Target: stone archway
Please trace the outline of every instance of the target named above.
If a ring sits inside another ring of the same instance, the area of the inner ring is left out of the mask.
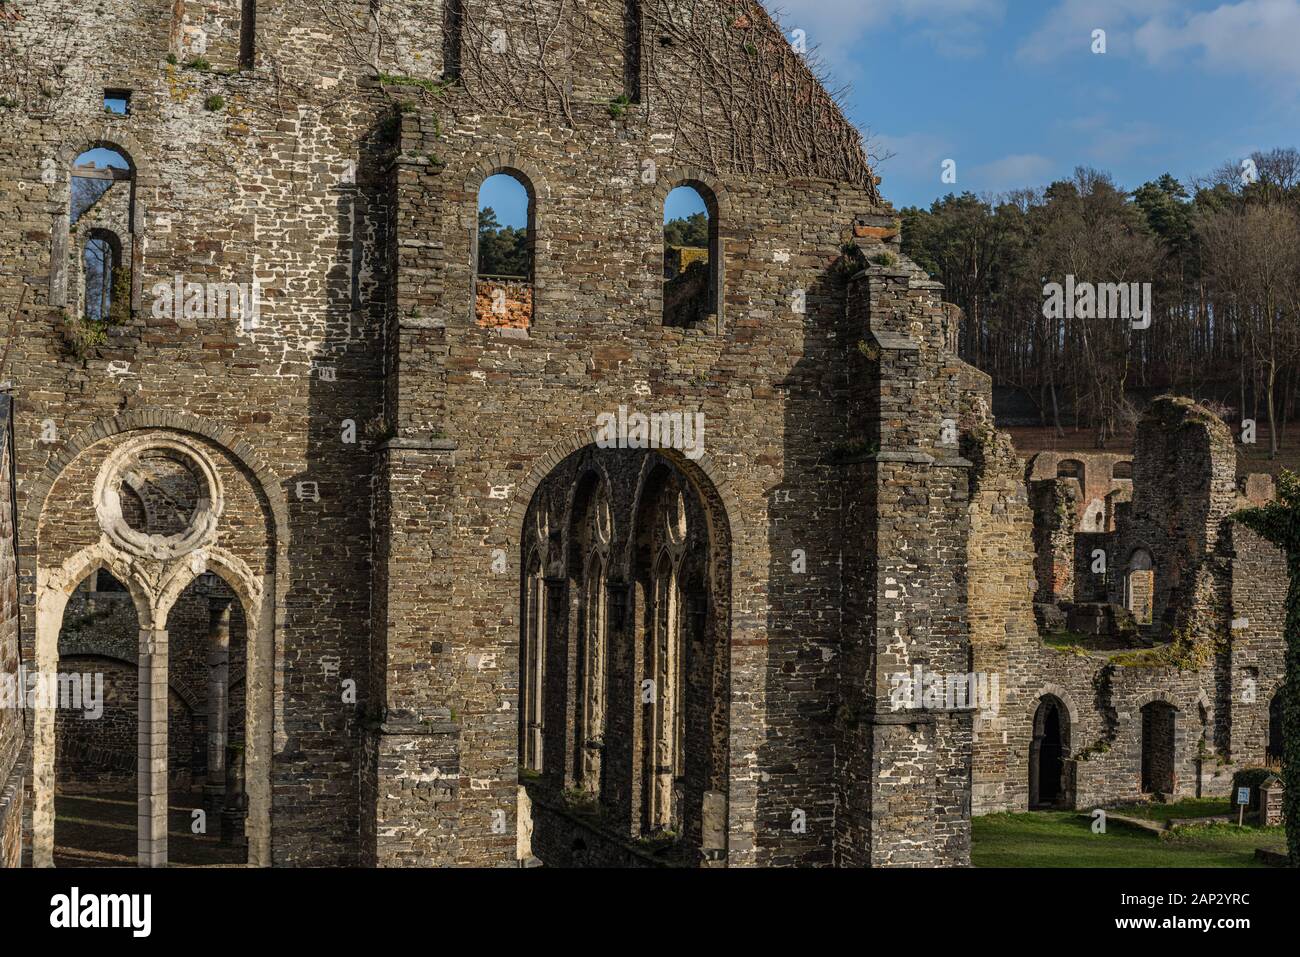
[[[1069,713],[1063,701],[1054,694],[1046,693],[1041,696],[1033,717],[1033,728],[1029,764],[1029,806],[1031,810],[1042,808],[1055,808],[1067,803],[1070,789],[1066,777],[1066,763],[1070,753],[1071,722]]]
[[[562,459],[535,487],[522,522],[520,585],[521,765],[533,831],[530,852],[553,866],[615,863],[636,852],[633,840],[648,840],[661,855],[694,865],[726,861],[727,826],[731,531],[720,495],[702,471],[686,460],[662,452],[586,447]],[[583,811],[607,823],[600,831],[630,835],[626,843],[601,840],[597,831],[574,826],[564,795],[585,793]],[[585,849],[580,861],[572,850],[579,840]]]
[[[140,814],[137,857],[142,866],[163,866],[167,860],[168,754],[167,702],[169,641],[168,616],[177,597],[196,577],[210,570],[226,581],[239,600],[248,628],[247,657],[243,670],[250,676],[244,722],[248,733],[248,863],[269,865],[271,684],[276,610],[270,580],[276,543],[268,521],[265,539],[253,547],[267,562],[263,573],[254,572],[243,560],[218,544],[229,481],[240,484],[242,500],[258,503],[265,500],[233,462],[188,433],[161,430],[138,432],[113,441],[106,454],[76,457],[64,468],[94,471],[68,482],[93,485],[93,493],[84,505],[53,494],[58,482],[53,478],[39,490],[42,503],[71,518],[81,535],[96,527],[100,539],[51,568],[38,541],[34,606],[37,669],[53,674],[58,664],[58,638],[69,596],[80,581],[97,568],[106,567],[130,592],[138,614],[139,760],[137,777]],[[54,715],[38,710],[34,719],[32,847],[35,865],[53,864]]]

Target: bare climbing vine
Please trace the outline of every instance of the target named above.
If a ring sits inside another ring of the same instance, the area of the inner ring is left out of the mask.
[[[657,108],[668,110],[677,133],[677,152],[704,168],[718,172],[763,173],[785,176],[814,176],[856,184],[878,199],[872,159],[860,133],[847,121],[814,48],[799,53],[763,7],[748,0],[649,0],[643,10],[643,44],[647,64],[648,92]],[[698,64],[692,74],[682,70],[683,62]]]
[[[67,92],[69,81],[68,66],[79,58],[79,46],[89,42],[83,35],[81,22],[74,7],[44,15],[39,25],[29,24],[20,7],[14,0],[0,0],[0,128],[9,125],[17,116],[46,121],[54,116],[58,104]],[[39,33],[39,43],[33,39]]]
[[[827,75],[814,48],[799,52],[761,4],[748,0],[644,0],[634,23],[611,13],[611,4],[584,0],[490,0],[456,6],[438,34],[459,31],[456,60],[439,80],[386,75],[396,47],[395,15],[382,0],[348,4],[327,0],[306,0],[304,10],[342,37],[345,60],[361,73],[402,86],[402,96],[417,96],[450,111],[534,114],[575,126],[575,108],[584,102],[574,83],[574,63],[596,64],[596,51],[627,49],[629,31],[639,50],[640,100],[657,122],[673,129],[673,151],[680,162],[720,175],[767,174],[786,177],[807,176],[854,184],[880,200],[872,165],[885,157],[875,154],[842,112],[839,91],[827,90]],[[629,97],[603,104],[616,119],[633,106]]]

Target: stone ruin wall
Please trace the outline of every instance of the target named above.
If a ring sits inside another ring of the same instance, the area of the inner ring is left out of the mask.
[[[1073,783],[1073,805],[1079,808],[1141,799],[1142,705],[1163,700],[1176,707],[1174,769],[1177,797],[1226,795],[1235,768],[1263,764],[1268,728],[1268,705],[1284,672],[1282,630],[1287,579],[1282,553],[1226,517],[1249,502],[1227,483],[1235,468],[1235,451],[1215,440],[1219,429],[1184,402],[1164,403],[1144,425],[1147,435],[1135,460],[1135,501],[1148,523],[1140,533],[1122,521],[1116,537],[1123,542],[1153,541],[1152,528],[1183,530],[1190,541],[1171,534],[1160,540],[1172,559],[1194,569],[1205,545],[1220,549],[1230,583],[1231,605],[1206,592],[1177,610],[1181,620],[1199,621],[1223,650],[1201,669],[1115,665],[1103,655],[1051,648],[1040,640],[1032,603],[1046,594],[1041,546],[1058,542],[1042,530],[1070,525],[1048,520],[1063,514],[1075,495],[1059,493],[1064,483],[1044,474],[1032,509],[1022,475],[1034,476],[1037,465],[1026,471],[985,412],[970,410],[977,468],[971,511],[971,634],[975,670],[1004,673],[1002,713],[976,723],[972,812],[979,814],[1028,809],[1029,752],[1034,714],[1043,695],[1051,694],[1063,701],[1069,720],[1067,776]],[[1171,455],[1178,463],[1180,503],[1166,496]],[[1190,424],[1169,430],[1168,419],[1185,420]],[[1255,680],[1255,692],[1242,693],[1246,678]],[[1169,448],[1157,445],[1157,436],[1171,436]],[[1156,551],[1158,570],[1165,551]],[[1063,538],[1053,551],[1065,552]],[[1190,527],[1185,516],[1198,516]]]
[[[38,554],[35,536],[42,503],[31,498],[42,477],[69,464],[62,455],[119,430],[171,424],[219,437],[240,469],[261,470],[288,505],[281,600],[280,664],[293,663],[293,679],[276,700],[277,864],[354,864],[359,811],[354,787],[357,717],[339,704],[340,674],[366,682],[362,639],[368,624],[369,517],[366,497],[374,439],[364,428],[381,410],[381,334],[390,274],[384,260],[388,205],[379,183],[376,128],[391,106],[380,90],[362,85],[355,67],[320,54],[323,47],[345,46],[336,24],[306,3],[258,3],[257,69],[239,71],[237,57],[238,1],[184,3],[176,22],[171,1],[77,6],[43,0],[8,3],[22,18],[6,25],[20,44],[60,67],[45,89],[19,91],[20,110],[0,111],[0,238],[14,254],[0,263],[0,301],[12,308],[24,283],[28,291],[9,365],[23,411],[17,437],[24,593],[31,597]],[[106,347],[83,361],[68,356],[60,313],[74,306],[69,275],[61,302],[54,294],[69,245],[58,241],[68,202],[67,170],[78,153],[100,143],[121,149],[136,166],[135,269],[136,307],[130,324],[109,331]],[[189,282],[262,283],[260,326],[246,331],[237,320],[155,315],[152,287],[179,275]],[[106,115],[101,100],[106,88],[131,90],[130,116]],[[266,526],[264,507],[251,501],[227,512],[238,523]],[[76,499],[75,486],[44,502],[48,516]],[[198,56],[200,30],[210,71],[184,68]],[[345,419],[359,425],[356,445],[340,440]],[[68,555],[49,551],[39,562],[56,565]],[[296,497],[300,480],[319,497]],[[225,100],[221,110],[204,108],[214,95]]]
[[[225,467],[288,500],[281,523],[253,490],[227,509],[236,526],[272,527],[285,538],[255,546],[283,601],[276,655],[275,864],[513,862],[515,835],[491,833],[491,811],[515,806],[518,568],[520,501],[600,415],[623,404],[707,414],[709,480],[726,493],[734,573],[728,843],[730,864],[961,863],[968,857],[970,747],[975,738],[976,808],[1020,800],[1016,712],[1042,684],[1058,681],[1085,702],[1089,666],[1044,649],[1031,656],[1033,561],[1027,500],[1004,459],[976,482],[972,499],[959,451],[933,448],[942,416],[962,416],[963,391],[980,390],[946,348],[950,331],[937,289],[896,258],[847,283],[831,269],[856,220],[897,240],[871,181],[833,182],[825,169],[779,169],[730,156],[701,156],[673,124],[663,88],[692,82],[691,57],[671,49],[645,72],[645,100],[610,116],[630,67],[618,43],[575,43],[573,96],[546,112],[516,104],[486,112],[467,94],[363,83],[359,65],[325,62],[319,52],[347,31],[308,4],[259,4],[257,70],[238,72],[234,3],[132,5],[116,2],[85,12],[52,105],[60,124],[20,113],[4,121],[0,238],[22,254],[0,263],[0,302],[31,286],[12,366],[26,407],[18,438],[22,505],[41,520],[40,562],[60,563],[96,531],[71,505],[116,429],[171,426],[207,430]],[[67,206],[62,164],[99,141],[121,145],[137,164],[139,257],[136,315],[96,357],[68,360],[58,330],[59,217]],[[470,249],[478,184],[499,168],[525,173],[539,200],[533,316],[525,336],[477,327]],[[712,328],[662,328],[662,197],[681,180],[700,182],[719,196],[726,298]],[[890,671],[914,663],[964,672],[974,659],[1004,666],[1008,704],[995,722],[949,713],[893,722],[881,701]],[[179,274],[193,280],[264,282],[260,327],[154,315],[149,289]],[[394,39],[379,56],[384,71],[434,81],[443,69],[442,5],[434,0],[387,24]],[[66,37],[57,3],[22,3],[27,37]],[[338,676],[357,676],[370,721],[338,705]],[[131,117],[105,116],[98,99],[106,87],[133,89]],[[878,352],[882,381],[870,396],[863,389],[861,344]],[[24,589],[35,588],[36,521],[24,528]],[[1106,719],[1083,708],[1076,741],[1102,735]],[[200,39],[213,71],[186,70]],[[1001,755],[980,749],[1003,729],[1011,742]],[[339,440],[344,419],[361,426],[355,446]],[[491,571],[494,547],[510,554],[507,574]],[[913,617],[904,635],[889,624],[900,607]],[[793,811],[807,813],[808,833],[790,831]],[[791,571],[794,550],[806,551],[807,571]],[[807,311],[790,308],[794,291],[807,293]],[[395,99],[414,105],[390,122]],[[839,571],[867,543],[860,566]],[[40,440],[47,419],[59,438]]]
[[[16,689],[22,660],[19,639],[18,571],[12,507],[13,487],[11,476],[13,453],[10,427],[11,401],[7,396],[0,398],[0,679]],[[29,732],[24,711],[11,707],[0,707],[0,867],[17,867],[23,853],[22,827],[25,807],[24,775],[29,762]]]
[[[674,164],[672,154],[655,139],[653,117],[643,110],[631,111],[617,140],[584,125],[553,145],[535,120],[517,117],[453,127],[413,113],[404,117],[403,148],[408,157],[437,151],[447,166],[431,172],[419,161],[398,165],[400,219],[420,241],[402,242],[401,270],[413,278],[399,290],[391,382],[401,393],[395,427],[403,445],[446,435],[454,447],[389,446],[388,467],[399,490],[422,474],[420,500],[386,503],[384,523],[408,527],[414,555],[434,540],[440,560],[389,597],[404,610],[389,644],[389,708],[433,715],[455,700],[458,713],[484,722],[482,747],[454,758],[428,741],[428,762],[500,784],[458,796],[465,818],[489,821],[491,808],[508,807],[516,733],[495,714],[516,694],[517,622],[499,610],[517,608],[517,564],[507,575],[491,575],[492,549],[515,541],[510,507],[552,455],[579,434],[591,435],[597,415],[618,411],[703,411],[712,479],[733,495],[732,741],[730,862],[763,865],[830,862],[833,830],[832,745],[827,729],[835,711],[824,684],[836,674],[837,622],[821,610],[837,591],[836,532],[842,491],[823,458],[827,437],[841,431],[834,398],[847,347],[834,333],[844,309],[844,288],[827,274],[856,216],[873,209],[864,193],[815,181],[790,183],[759,176],[723,179]],[[505,337],[470,326],[469,240],[477,188],[489,171],[503,166],[524,169],[539,195],[536,318],[526,337]],[[660,325],[662,205],[668,188],[682,178],[700,179],[720,196],[727,295],[718,328],[672,329]],[[496,663],[454,689],[405,677],[429,647],[415,638],[433,625],[447,636],[434,661],[491,653]],[[659,184],[641,184],[637,172],[647,157],[661,166]],[[428,608],[420,597],[434,587],[453,596],[450,607]],[[808,289],[807,314],[792,313],[789,299],[795,289]],[[794,810],[807,812],[808,834],[789,830]],[[792,550],[807,551],[807,572],[791,572]],[[430,501],[426,490],[435,476],[447,496]],[[413,861],[432,851],[418,845],[400,853]],[[460,854],[489,853],[469,840]],[[590,168],[618,171],[592,182]],[[496,839],[496,853],[507,853],[508,836]],[[591,238],[620,235],[619,244]]]
[[[363,82],[363,65],[320,57],[355,38],[332,5],[259,3],[255,70],[238,70],[237,3],[110,3],[69,16],[60,3],[26,0],[10,36],[64,64],[53,83],[17,91],[21,108],[4,113],[0,239],[20,253],[0,264],[0,301],[29,286],[12,366],[26,409],[19,444],[25,593],[35,589],[35,564],[54,568],[96,533],[78,493],[100,460],[95,443],[130,429],[196,430],[288,507],[275,523],[275,589],[278,600],[275,719],[276,864],[352,863],[370,853],[387,863],[508,861],[514,849],[487,830],[488,810],[514,799],[514,734],[496,715],[515,693],[513,589],[486,572],[492,545],[510,545],[512,498],[555,448],[621,402],[701,407],[710,417],[711,466],[736,508],[736,677],[732,749],[748,763],[736,769],[730,830],[734,864],[829,861],[834,803],[827,684],[836,675],[834,618],[816,609],[837,591],[834,534],[842,491],[820,448],[838,425],[827,399],[839,385],[844,348],[830,330],[843,312],[843,293],[826,273],[859,216],[889,221],[865,167],[837,186],[820,168],[697,153],[684,135],[664,136],[672,104],[651,93],[695,83],[694,53],[679,47],[646,66],[645,97],[611,127],[610,100],[624,90],[629,67],[615,21],[565,51],[577,82],[566,102],[483,113],[471,98],[436,107],[423,92]],[[70,303],[67,167],[81,150],[100,143],[120,148],[135,164],[133,319],[85,361],[68,357],[59,324]],[[526,163],[545,206],[539,225],[536,329],[514,343],[472,328],[467,256],[476,185],[492,155]],[[662,191],[641,179],[646,159],[722,194],[727,299],[715,329],[665,330],[657,325]],[[442,4],[431,2],[380,15],[389,40],[373,60],[384,73],[435,81],[443,67]],[[457,745],[415,735],[415,761],[403,765],[337,701],[339,676],[356,676],[376,718],[454,711],[464,718]],[[262,283],[259,326],[157,313],[152,288],[179,275],[190,281]],[[367,490],[376,446],[388,439],[373,519],[377,527],[411,530],[382,543],[371,601]],[[368,820],[349,784],[359,773],[367,796],[382,776],[403,810]],[[389,168],[393,102],[410,98],[424,104],[400,119],[399,161]],[[265,507],[252,501],[226,509],[235,524],[267,527]],[[131,90],[130,116],[106,115],[100,99],[105,88]],[[361,635],[391,612],[396,625],[368,660]],[[408,844],[402,815],[449,824]],[[432,773],[450,774],[452,804],[434,809],[444,791],[418,786]],[[761,31],[766,19],[756,14],[727,20],[727,30]],[[478,25],[510,27],[513,19],[489,3]],[[808,835],[791,835],[787,822],[797,807],[814,823]],[[809,549],[808,573],[790,574],[789,551]],[[464,71],[489,67],[479,46],[463,51]],[[806,314],[788,306],[796,288],[809,292]],[[355,446],[339,440],[345,420],[360,427]],[[801,101],[797,117],[819,117],[814,97]],[[399,204],[406,218],[400,238],[391,228]]]

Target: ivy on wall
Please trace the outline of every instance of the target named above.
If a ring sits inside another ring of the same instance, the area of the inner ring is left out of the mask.
[[[1279,493],[1276,499],[1264,506],[1240,511],[1233,518],[1283,550],[1287,559],[1290,581],[1286,602],[1285,637],[1285,676],[1283,686],[1283,811],[1287,837],[1289,866],[1300,867],[1300,476],[1284,470],[1279,479]]]

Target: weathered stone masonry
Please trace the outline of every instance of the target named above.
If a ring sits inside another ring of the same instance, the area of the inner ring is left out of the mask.
[[[19,639],[18,575],[15,528],[13,439],[10,397],[0,397],[0,681],[17,682],[23,660]],[[23,780],[30,757],[30,733],[26,713],[14,707],[0,708],[0,867],[19,866],[23,847],[23,821],[26,808]]]
[[[1170,695],[1183,715],[1198,702],[1191,686],[1159,676],[1122,677],[1125,711],[1081,716],[1079,664],[1035,659],[1033,516],[1021,465],[987,420],[988,379],[955,358],[956,315],[937,287],[899,253],[898,225],[854,132],[761,7],[746,0],[701,0],[690,19],[665,0],[507,0],[108,2],[76,12],[54,0],[19,0],[0,7],[7,62],[41,67],[0,72],[0,273],[0,312],[26,297],[5,376],[14,378],[22,659],[54,670],[63,648],[134,666],[140,861],[167,863],[163,810],[178,767],[216,769],[222,730],[243,736],[251,865],[476,865],[911,866],[968,864],[972,783],[977,807],[1024,806],[1034,700],[1055,687],[1077,742],[1130,727],[1128,706]],[[505,323],[480,323],[475,259],[478,190],[496,172],[512,173],[530,190],[533,269]],[[23,766],[24,857],[51,863],[58,754],[83,772],[131,738],[126,720],[79,752],[51,715],[34,717],[27,765],[17,723],[0,723],[0,772]],[[664,325],[663,207],[670,190],[683,183],[701,191],[713,216],[712,311],[690,327]],[[80,245],[91,227],[115,233],[130,280],[130,317],[77,357],[66,340],[81,299]],[[962,674],[985,662],[1007,676],[1001,713],[891,704],[891,679],[914,668]],[[704,417],[702,450],[597,448],[599,416],[620,412]],[[117,653],[64,626],[86,579],[104,569],[125,586]],[[132,167],[78,230],[68,221],[73,163],[94,146],[115,149]],[[258,317],[165,309],[155,300],[180,281],[258,287]],[[185,521],[142,492],[151,455],[178,464],[198,482]],[[1214,713],[1238,671],[1273,667],[1262,642],[1204,692]],[[128,115],[105,113],[106,91],[130,91]],[[1240,748],[1258,746],[1259,716],[1240,722]],[[1229,597],[1212,561],[1205,586]],[[0,643],[0,665],[13,669],[17,649]]]
[[[1158,792],[1171,797],[1227,795],[1234,769],[1263,765],[1269,759],[1270,707],[1281,687],[1287,570],[1281,553],[1229,517],[1263,495],[1264,483],[1254,477],[1238,490],[1232,437],[1222,422],[1187,399],[1158,398],[1140,424],[1133,463],[1131,495],[1111,512],[1113,526],[1100,537],[1062,505],[1116,494],[1101,475],[1088,495],[1034,495],[1028,490],[1066,487],[1076,479],[1055,479],[1055,462],[1022,464],[1004,437],[989,430],[984,409],[970,409],[972,455],[980,464],[971,515],[976,527],[970,545],[972,636],[975,668],[1005,674],[1000,712],[976,719],[973,796],[975,814],[1037,806],[1087,807],[1138,800]],[[1096,577],[1101,602],[1076,590],[1062,595],[1054,565],[1042,561],[1045,548],[1058,558],[1069,553],[1068,536],[1088,542],[1077,559],[1092,564],[1095,548],[1105,554],[1107,573]],[[1119,644],[1108,648],[1053,647],[1041,638],[1039,618],[1071,623],[1105,619]],[[1152,622],[1143,625],[1132,614],[1133,575],[1151,575]],[[1059,744],[1063,753],[1048,777],[1042,755]],[[1044,731],[1045,708],[1057,711],[1058,737]],[[1098,463],[1077,455],[1093,474],[1109,471],[1111,456]],[[1130,558],[1138,552],[1152,559],[1136,565]]]

